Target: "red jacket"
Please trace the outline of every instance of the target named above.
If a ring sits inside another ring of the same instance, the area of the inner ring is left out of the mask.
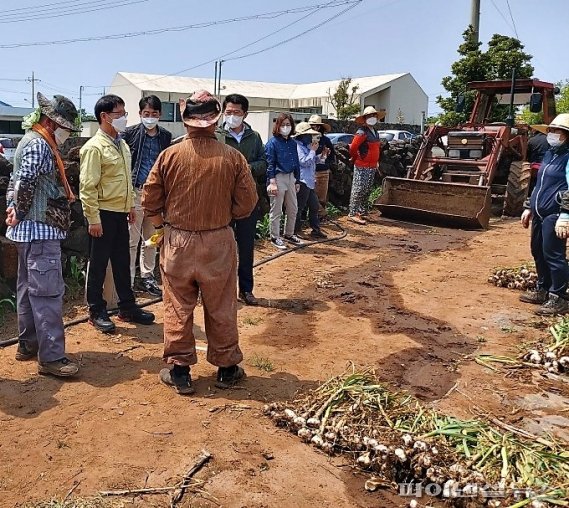
[[[349,151],[351,156],[354,161],[355,166],[366,168],[377,168],[380,157],[380,142],[376,132],[367,127],[360,127],[357,132],[349,147]]]

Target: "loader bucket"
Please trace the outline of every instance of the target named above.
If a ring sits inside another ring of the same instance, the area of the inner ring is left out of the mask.
[[[466,184],[416,180],[392,177],[385,177],[383,184],[383,193],[374,203],[384,216],[416,222],[434,223],[470,229],[488,228],[491,208],[491,188],[487,186],[478,186]]]

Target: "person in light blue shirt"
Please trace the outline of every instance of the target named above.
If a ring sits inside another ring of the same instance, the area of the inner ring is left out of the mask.
[[[319,143],[320,133],[312,128],[308,122],[302,122],[297,125],[294,137],[297,144],[297,149],[300,166],[300,187],[297,196],[298,210],[295,227],[295,234],[299,234],[301,229],[301,217],[303,209],[308,205],[309,213],[309,222],[312,229],[310,236],[315,239],[322,239],[328,236],[321,231],[318,214],[319,206],[319,201],[315,190],[316,178],[316,163],[325,160],[328,154],[328,149],[324,148],[321,154],[317,156],[316,153],[319,147]]]

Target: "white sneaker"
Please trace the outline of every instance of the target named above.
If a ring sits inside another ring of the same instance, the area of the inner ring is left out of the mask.
[[[271,240],[271,242],[277,249],[282,250],[287,250],[287,247],[282,238],[278,237],[272,237]]]
[[[294,235],[285,235],[284,237],[288,242],[293,244],[296,245],[303,245],[304,242],[296,235],[292,234]]]

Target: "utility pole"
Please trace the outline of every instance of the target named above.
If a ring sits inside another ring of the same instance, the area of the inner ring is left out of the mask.
[[[35,82],[38,81],[38,82],[42,80],[40,80],[35,78],[35,74],[33,70],[31,78],[27,78],[27,80],[25,81],[31,82],[32,108],[35,108]]]
[[[222,65],[224,62],[224,60],[219,60],[218,77],[217,91],[218,99],[221,99],[221,83],[222,69]]]
[[[82,84],[79,89],[79,121],[81,124],[82,120],[82,95],[84,87]]]
[[[472,25],[473,29],[473,35],[472,37],[474,42],[479,43],[479,33],[480,11],[480,0],[471,0],[471,20],[470,24]]]
[[[218,69],[218,62],[216,59],[215,64],[214,83],[214,88],[213,92],[214,96],[217,96],[217,87]]]

